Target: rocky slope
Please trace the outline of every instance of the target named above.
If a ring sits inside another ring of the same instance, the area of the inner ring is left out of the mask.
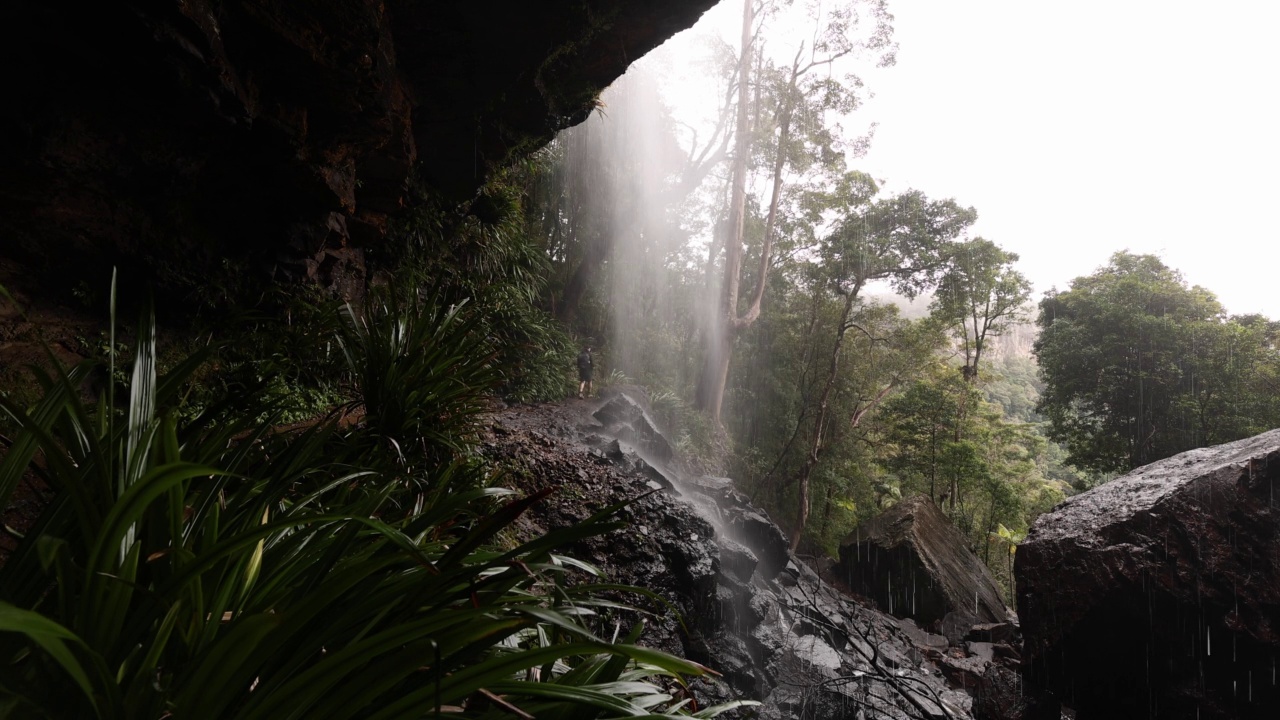
[[[559,490],[527,523],[526,534],[573,522],[613,503],[632,500],[621,512],[630,528],[581,543],[575,554],[603,568],[613,581],[646,587],[664,597],[679,614],[653,604],[644,641],[709,665],[723,674],[719,680],[701,683],[695,690],[702,704],[739,697],[763,700],[758,716],[768,718],[1008,718],[1019,703],[1016,652],[1008,637],[971,637],[953,644],[836,589],[788,551],[782,532],[725,479],[690,473],[658,429],[637,390],[603,400],[511,408],[495,415],[485,437],[484,453],[508,467],[513,483],[529,492],[552,486]]]

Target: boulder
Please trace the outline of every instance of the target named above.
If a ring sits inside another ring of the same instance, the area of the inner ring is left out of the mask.
[[[1275,675],[1280,651],[1280,429],[1249,439],[1188,452],[1140,468],[1118,479],[1070,499],[1036,521],[1017,553],[1015,566],[1027,688],[1046,700],[1045,717],[1053,716],[1060,702],[1072,706],[1082,720],[1131,717],[1260,719],[1280,717],[1280,692]]]
[[[642,404],[627,393],[620,393],[615,395],[596,411],[593,415],[607,430],[621,439],[632,443],[645,453],[662,462],[669,462],[673,456],[673,449],[669,441],[657,428],[656,423],[645,409]]]
[[[965,636],[965,640],[993,643],[1011,643],[1020,641],[1018,629],[1013,623],[984,623],[971,626]]]
[[[650,487],[679,495],[675,487],[675,481],[670,475],[659,468],[654,466],[639,456],[632,456],[630,460],[635,472],[647,478]]]
[[[965,540],[936,505],[927,497],[919,496],[901,502],[858,528],[841,544],[839,574],[852,590],[875,600],[883,610],[899,617],[911,617],[923,626],[932,625],[953,611],[961,611],[970,618],[969,624],[1007,622],[1009,614],[990,571],[968,548]]]
[[[773,579],[790,562],[789,545],[785,536],[777,525],[776,526],[762,510],[734,511],[729,518],[729,525],[736,538],[754,552],[759,561],[757,568],[764,578]]]
[[[945,615],[937,624],[939,631],[954,645],[961,645],[965,639],[977,625],[971,613],[966,610],[953,610]]]
[[[756,555],[748,548],[724,536],[719,536],[717,540],[720,550],[721,568],[740,582],[749,582],[758,562]]]
[[[1028,704],[1022,692],[1022,681],[1016,671],[999,665],[992,665],[980,676],[974,695],[973,713],[976,720],[1023,720],[1028,709]]]
[[[946,637],[924,631],[911,619],[907,618],[898,621],[901,628],[916,646],[922,649],[945,650],[950,644]]]
[[[718,504],[728,507],[745,507],[751,504],[750,500],[736,489],[733,480],[729,478],[710,476],[700,476],[686,479],[686,483],[696,492],[714,500]]]

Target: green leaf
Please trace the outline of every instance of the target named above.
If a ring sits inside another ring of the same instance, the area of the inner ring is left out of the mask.
[[[16,632],[24,635],[50,655],[67,673],[89,701],[98,717],[104,717],[98,694],[87,672],[67,646],[68,641],[84,648],[83,643],[76,635],[57,623],[35,612],[19,608],[0,600],[0,631]]]

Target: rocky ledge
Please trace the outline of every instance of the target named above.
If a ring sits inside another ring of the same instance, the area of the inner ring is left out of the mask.
[[[0,8],[0,57],[8,71],[0,128],[0,257],[19,257],[35,272],[49,271],[49,283],[106,283],[103,266],[142,276],[162,269],[161,285],[201,284],[231,261],[281,278],[303,276],[349,293],[362,284],[366,249],[377,247],[392,219],[404,210],[410,178],[447,204],[469,199],[492,170],[545,144],[558,130],[586,119],[599,93],[639,57],[695,21],[715,0],[432,0],[215,0],[84,2],[76,0],[7,1]]]

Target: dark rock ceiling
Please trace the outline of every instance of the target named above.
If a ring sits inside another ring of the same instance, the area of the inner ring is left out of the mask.
[[[389,220],[405,210],[411,172],[438,198],[465,202],[495,168],[546,143],[558,130],[586,119],[599,92],[643,54],[695,21],[713,0],[474,0],[466,3],[387,0],[140,0],[89,3],[77,0],[18,0],[0,8],[0,48],[7,71],[0,133],[0,256],[22,263],[40,278],[103,274],[111,263],[142,276],[163,266],[170,281],[192,283],[227,258],[253,258],[254,267],[267,274],[359,281],[365,249],[382,241]]]

